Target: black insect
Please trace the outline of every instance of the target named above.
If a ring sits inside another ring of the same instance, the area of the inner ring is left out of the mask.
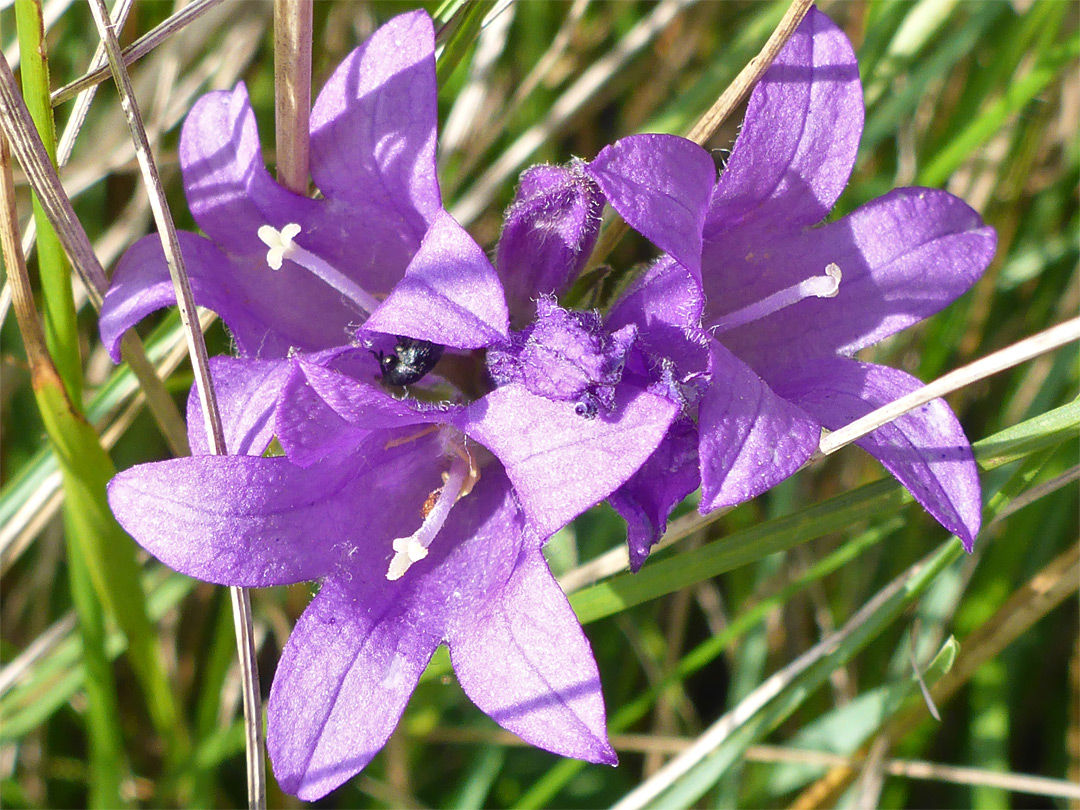
[[[444,352],[444,346],[427,341],[402,336],[398,336],[393,354],[387,354],[381,351],[377,355],[383,381],[389,385],[404,386],[416,383],[432,370]]]

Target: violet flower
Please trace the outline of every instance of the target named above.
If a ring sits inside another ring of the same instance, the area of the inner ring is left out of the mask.
[[[743,127],[713,193],[705,225],[701,274],[667,257],[651,269],[641,284],[667,283],[683,291],[685,308],[699,310],[706,329],[709,383],[698,404],[697,444],[690,429],[680,431],[680,441],[667,440],[631,483],[639,498],[636,509],[619,510],[638,518],[638,534],[631,533],[631,558],[636,567],[661,534],[676,493],[693,491],[695,451],[702,489],[701,512],[736,504],[765,491],[798,470],[818,447],[822,427],[834,430],[922,385],[905,372],[856,360],[851,355],[937,312],[969,288],[994,256],[996,234],[960,199],[939,189],[899,188],[828,224],[818,226],[845,187],[855,161],[865,114],[856,57],[845,35],[825,14],[812,9],[751,94]],[[856,442],[879,460],[939,522],[971,549],[981,521],[981,495],[971,447],[950,407],[940,398],[878,429]],[[639,321],[648,315],[634,304],[634,288],[619,306],[637,310],[621,317]],[[693,351],[699,337],[690,331],[672,336]],[[676,487],[667,503],[654,500],[665,487]]]
[[[554,224],[564,249],[548,243],[552,218],[517,210],[501,243],[500,273],[441,205],[434,169],[435,117],[434,39],[430,19],[420,11],[391,20],[345,60],[319,95],[312,118],[312,173],[323,199],[301,198],[273,183],[262,164],[255,122],[243,88],[202,98],[185,123],[180,149],[186,194],[196,220],[210,238],[182,233],[181,242],[198,303],[214,308],[230,328],[242,358],[214,358],[212,368],[230,456],[208,456],[195,394],[188,402],[193,456],[123,471],[110,485],[109,500],[122,525],[149,551],[176,570],[216,583],[252,587],[322,579],[322,588],[298,623],[278,666],[268,708],[268,746],[280,785],[303,798],[316,799],[361,770],[388,738],[433,650],[446,642],[464,691],[499,723],[542,748],[596,762],[612,762],[596,666],[583,633],[539,552],[547,537],[631,478],[658,446],[681,409],[678,400],[635,370],[652,332],[630,324],[614,335],[596,319],[544,304],[527,340],[514,344],[501,283],[513,263],[531,282],[515,287],[518,306],[532,300],[572,276],[595,239],[596,215]],[[687,233],[697,257],[713,167],[699,147],[665,136],[637,136],[589,164],[604,183],[624,183],[628,212],[649,211],[644,224],[676,223],[677,238],[646,234],[680,256]],[[498,346],[504,360],[502,386],[471,401],[438,369],[412,391],[443,402],[395,399],[377,386],[400,356],[376,358],[369,346],[389,348],[396,338],[448,349],[459,367],[475,364],[469,350]],[[114,352],[124,329],[173,298],[157,237],[147,237],[124,254],[103,312],[101,334]],[[696,206],[671,197],[669,175],[695,191]],[[649,141],[656,146],[646,164],[624,159]],[[275,435],[287,456],[260,457]]]

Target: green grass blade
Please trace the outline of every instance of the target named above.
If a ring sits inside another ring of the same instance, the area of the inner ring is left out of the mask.
[[[445,85],[479,35],[484,18],[494,5],[493,0],[473,0],[455,9],[448,23],[449,31],[441,51],[438,55],[436,66],[438,87]]]
[[[1045,53],[1030,72],[1008,86],[1003,96],[998,99],[938,151],[935,156],[918,174],[917,184],[934,187],[942,185],[969,157],[972,153],[991,138],[1011,117],[1019,112],[1056,78],[1080,53],[1080,39],[1073,37],[1070,41]]]
[[[104,611],[94,592],[88,569],[74,539],[77,529],[72,525],[66,536],[69,575],[74,606],[78,617],[87,701],[89,807],[106,809],[128,805],[121,798],[120,789],[125,770],[122,733],[120,727],[116,688],[110,661],[105,650],[105,634]],[[65,510],[65,524],[73,522],[69,510]]]
[[[63,248],[37,197],[33,194],[33,212],[37,231],[36,242],[39,271],[43,295],[45,335],[47,347],[72,402],[81,410],[82,386],[82,363],[70,268]],[[49,98],[49,73],[44,32],[44,20],[41,0],[17,0],[14,4],[18,37],[22,56],[21,73],[23,94],[32,118],[51,161],[56,164],[56,142],[55,125]]]
[[[95,431],[83,418],[70,409],[68,399],[56,388],[41,386],[36,392],[42,417],[62,470],[71,529],[86,561],[90,576],[99,597],[128,639],[128,657],[145,695],[149,712],[156,728],[163,737],[174,761],[182,756],[187,746],[186,730],[182,725],[174,696],[164,670],[157,637],[148,617],[133,543],[113,517],[105,498],[106,486],[115,470]]]

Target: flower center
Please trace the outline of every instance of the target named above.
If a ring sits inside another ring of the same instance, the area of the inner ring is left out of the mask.
[[[288,223],[280,231],[269,225],[262,225],[257,232],[258,237],[268,248],[266,262],[271,269],[280,270],[285,260],[289,260],[306,269],[334,289],[351,302],[366,315],[370,315],[378,306],[380,302],[354,281],[321,258],[297,244],[294,240],[302,231],[298,223]]]
[[[612,334],[605,329],[598,314],[568,311],[558,306],[553,298],[541,297],[537,302],[537,319],[528,328],[512,334],[509,345],[487,350],[488,372],[497,387],[511,383],[522,384],[532,393],[554,401],[574,402],[577,414],[590,419],[613,408],[615,388],[621,380],[626,362],[636,337],[636,327],[630,325]]]
[[[389,581],[400,579],[411,566],[427,556],[429,547],[445,523],[454,504],[470,493],[480,477],[479,470],[474,459],[463,446],[453,442],[452,447],[454,454],[449,470],[443,474],[443,485],[430,494],[422,509],[424,520],[418,530],[408,537],[393,540],[393,549],[395,553],[390,562],[386,576]]]
[[[709,329],[714,333],[724,332],[760,319],[811,297],[830,298],[837,296],[842,276],[841,270],[837,264],[831,263],[825,267],[825,275],[811,277],[802,281],[797,284],[772,294],[757,302],[723,316],[716,321]]]

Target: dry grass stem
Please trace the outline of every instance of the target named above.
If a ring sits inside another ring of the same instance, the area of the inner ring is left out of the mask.
[[[205,343],[198,322],[197,311],[173,222],[156,167],[122,55],[102,0],[90,0],[91,12],[106,52],[130,131],[176,294],[179,312],[187,337],[188,348],[203,409],[209,448],[213,454],[224,454],[226,450],[223,431],[216,405]],[[230,587],[243,682],[249,806],[263,809],[266,805],[261,702],[249,596],[243,588]]]
[[[946,395],[987,377],[1015,366],[1080,339],[1080,316],[1046,330],[945,375],[913,392],[869,413],[865,416],[822,438],[817,456],[829,455],[884,425],[932,400]]]
[[[123,62],[127,66],[144,57],[174,34],[179,31],[222,2],[222,0],[196,0],[166,20],[123,50]],[[51,96],[53,106],[60,104],[85,90],[106,80],[111,75],[107,65],[91,70],[80,78],[54,91]]]
[[[275,119],[276,134],[277,174],[279,182],[294,192],[306,196],[308,192],[309,160],[309,127],[311,96],[312,0],[275,0],[274,9]]]

